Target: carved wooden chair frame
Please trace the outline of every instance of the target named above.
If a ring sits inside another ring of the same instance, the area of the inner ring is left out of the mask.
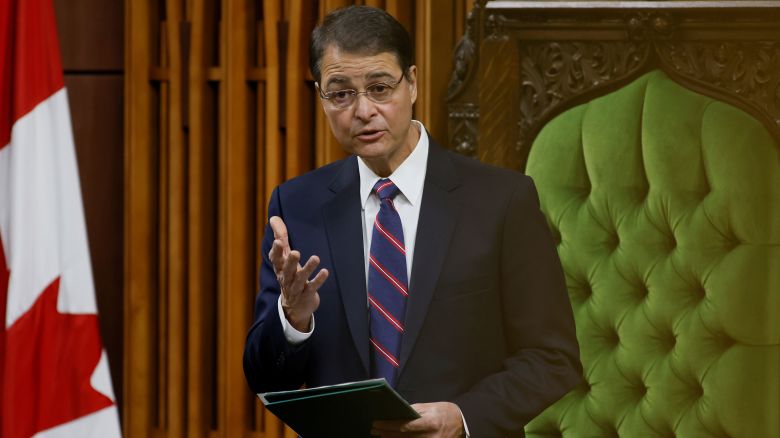
[[[522,170],[532,142],[544,124],[566,109],[623,86],[649,70],[660,69],[685,87],[737,106],[760,120],[780,144],[780,2],[770,1],[549,1],[489,2],[478,0],[468,18],[467,31],[456,47],[453,73],[448,87],[449,145],[457,151],[496,164]]]

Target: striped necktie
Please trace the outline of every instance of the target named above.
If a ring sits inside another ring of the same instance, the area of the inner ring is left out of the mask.
[[[395,387],[398,375],[400,346],[404,328],[404,318],[408,293],[408,286],[405,249],[402,223],[393,203],[393,199],[400,191],[390,179],[380,179],[373,187],[380,199],[380,208],[374,223],[369,256],[368,283],[368,292],[370,323],[371,365],[371,375],[376,378],[384,377],[391,386]]]

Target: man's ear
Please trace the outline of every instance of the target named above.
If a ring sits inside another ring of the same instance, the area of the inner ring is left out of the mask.
[[[410,92],[411,104],[413,104],[416,102],[417,94],[417,80],[416,75],[417,71],[416,64],[409,67],[407,76],[409,89]]]

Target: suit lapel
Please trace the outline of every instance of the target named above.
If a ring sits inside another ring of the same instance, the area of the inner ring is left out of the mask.
[[[449,245],[450,239],[456,225],[457,209],[450,193],[460,184],[452,162],[444,150],[431,139],[421,208],[416,237],[410,286],[410,295],[405,316],[405,330],[401,346],[400,363],[401,374],[422,328]]]
[[[354,156],[346,160],[339,174],[329,187],[335,194],[334,198],[323,205],[324,221],[335,274],[352,338],[367,373],[369,369],[367,298],[364,264],[363,233],[362,215],[360,197],[360,182],[356,159]]]

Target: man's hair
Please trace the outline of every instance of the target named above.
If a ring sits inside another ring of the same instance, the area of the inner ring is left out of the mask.
[[[321,61],[327,47],[332,45],[345,52],[353,54],[372,55],[388,52],[395,56],[404,74],[407,75],[409,67],[413,65],[413,47],[410,36],[404,27],[393,17],[384,10],[365,6],[350,6],[332,11],[326,15],[322,23],[314,29],[311,36],[309,58],[310,68],[314,78],[318,83],[321,79]]]

